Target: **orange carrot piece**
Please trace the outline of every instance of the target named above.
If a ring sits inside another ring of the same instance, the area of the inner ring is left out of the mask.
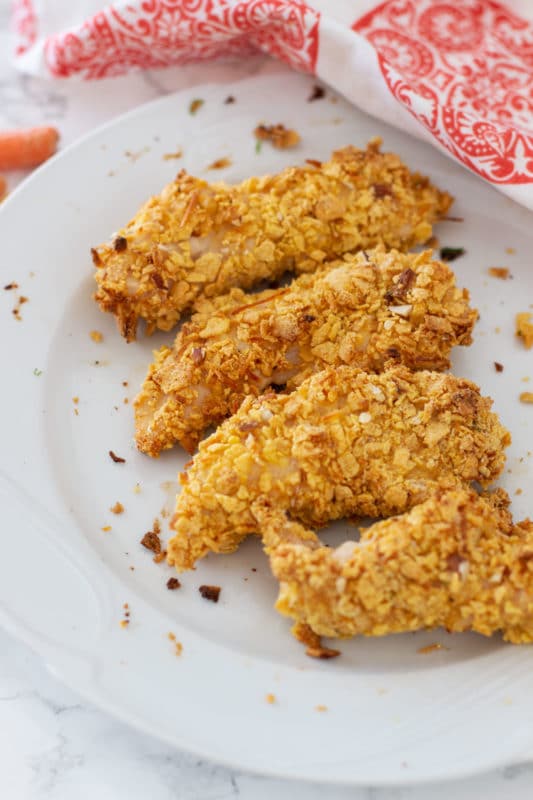
[[[29,129],[0,132],[0,169],[8,170],[15,169],[28,169],[38,166],[54,154],[59,137],[58,131],[51,127],[35,127]]]
[[[4,177],[0,175],[0,203],[5,196],[7,192],[7,185],[6,181]]]

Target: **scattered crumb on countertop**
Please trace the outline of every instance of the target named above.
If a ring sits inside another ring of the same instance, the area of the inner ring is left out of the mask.
[[[275,704],[276,700],[276,698],[274,694],[272,693],[268,693],[265,697],[266,702],[271,705]]]
[[[489,267],[488,272],[490,276],[503,280],[507,280],[510,276],[510,270],[506,267]]]
[[[121,619],[119,623],[122,628],[126,628],[129,624],[129,620],[127,619]]]
[[[533,393],[531,392],[522,392],[519,397],[520,401],[521,402],[527,404],[533,404]]]
[[[504,370],[504,366],[500,363],[498,362],[494,362],[494,366],[496,371],[500,373]]]
[[[3,287],[5,291],[8,291],[18,289],[19,287],[18,283],[17,283],[13,281],[7,284]]]
[[[530,382],[530,378],[529,376],[525,376],[521,378],[521,382],[528,383]]]
[[[207,168],[209,170],[216,170],[226,168],[232,165],[232,160],[228,157],[223,157],[216,160],[210,164]]]
[[[310,94],[307,99],[308,102],[312,102],[321,99],[325,96],[325,91],[322,87],[318,85],[314,85],[312,89]]]
[[[74,404],[78,404],[79,402],[79,397],[77,396],[73,397],[72,396],[72,401]]]
[[[196,113],[204,104],[204,100],[199,98],[197,98],[192,100],[189,106],[189,113],[192,115],[196,114]]]
[[[257,139],[264,141],[270,141],[275,148],[282,149],[287,149],[296,146],[300,140],[299,134],[295,131],[287,128],[282,124],[268,125],[259,124],[254,130],[254,134]]]
[[[221,592],[221,587],[217,586],[209,585],[201,585],[198,590],[203,598],[212,602],[217,603]]]
[[[161,543],[158,533],[154,531],[147,531],[143,536],[140,542],[142,546],[156,554],[160,554],[162,550]]]
[[[140,494],[141,490],[140,484],[138,483],[136,483],[133,489],[133,493],[136,494]]]
[[[109,450],[108,453],[110,457],[114,463],[125,463],[125,459],[117,455],[111,450]]]
[[[110,508],[110,511],[114,514],[119,515],[117,514],[121,514],[125,511],[123,504],[118,501]]]
[[[163,155],[163,160],[172,160],[181,158],[183,156],[183,152],[181,148],[178,149],[178,150],[172,153],[167,153]]]
[[[100,529],[104,532],[108,532],[112,530],[112,527],[109,525],[105,525],[107,526],[104,526]]]
[[[506,247],[505,250],[506,254],[513,255],[516,253],[516,249],[513,247]]]
[[[439,643],[433,643],[426,646],[420,648],[416,651],[420,654],[429,654],[436,651],[441,650],[448,650],[445,646]]]
[[[103,341],[103,335],[100,331],[94,330],[92,330],[89,335],[93,342],[99,343]]]
[[[523,492],[522,488],[517,488],[515,492],[515,495],[521,495]]]
[[[315,707],[316,712],[317,711],[320,712],[324,712],[328,710],[328,708],[326,705],[320,704]]]
[[[181,583],[176,577],[172,577],[168,579],[166,583],[167,589],[171,590],[175,590],[181,587]]]
[[[231,95],[230,95],[225,98],[224,103],[226,105],[235,103],[235,97]]]
[[[529,349],[533,346],[533,323],[531,320],[532,314],[528,312],[521,312],[516,315],[515,321],[516,323],[516,336],[521,337],[526,348]]]

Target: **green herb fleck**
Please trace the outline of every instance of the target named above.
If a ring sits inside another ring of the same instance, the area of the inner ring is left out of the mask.
[[[189,113],[192,115],[196,114],[197,111],[201,108],[204,103],[204,99],[202,99],[197,98],[192,100],[189,106]]]
[[[256,142],[255,149],[256,154],[258,154],[261,152],[262,146],[262,141],[258,139]]]
[[[443,260],[448,262],[453,261],[458,258],[465,254],[465,249],[461,247],[456,248],[450,247],[444,247],[440,249],[440,258]]]
[[[39,377],[43,374],[43,371],[37,368],[34,368],[33,372],[34,376]]]

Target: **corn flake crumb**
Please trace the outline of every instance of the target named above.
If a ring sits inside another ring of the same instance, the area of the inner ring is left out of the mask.
[[[316,712],[317,711],[320,712],[324,712],[328,710],[328,708],[326,705],[320,704],[315,707]]]
[[[109,525],[105,525],[107,526],[104,526],[100,529],[104,532],[108,532],[112,530],[112,527]]]
[[[516,253],[516,249],[513,247],[506,247],[505,250],[506,254],[513,255]]]
[[[207,168],[209,170],[216,170],[226,168],[232,165],[232,160],[228,157],[223,157],[216,160],[210,164]]]
[[[276,700],[275,694],[269,693],[265,696],[266,703],[271,705],[274,704],[275,704]]]
[[[527,404],[533,404],[533,393],[531,392],[522,392],[519,397],[520,401],[521,402]]]
[[[79,398],[80,397],[76,396],[72,398],[72,402],[75,404],[78,404],[79,402]]]
[[[416,651],[420,654],[429,654],[436,651],[440,650],[444,650],[449,649],[439,643],[433,643],[426,646],[420,648]]]
[[[532,313],[526,312],[521,312],[516,315],[516,335],[521,337],[526,348],[529,349],[533,346],[533,322],[531,322]]]
[[[121,619],[119,623],[120,625],[123,629],[127,627],[129,624],[129,620],[127,619]]]
[[[110,511],[114,514],[122,514],[125,510],[123,505],[118,500],[110,509]]]
[[[270,141],[275,148],[282,149],[286,149],[296,146],[300,140],[300,136],[296,131],[288,129],[283,124],[267,125],[261,124],[255,128],[254,133],[255,137],[259,140]]]
[[[89,335],[93,342],[99,343],[103,341],[103,334],[100,332],[96,330],[92,330]]]
[[[491,267],[487,270],[490,276],[503,280],[507,280],[510,275],[510,270],[506,267]]]

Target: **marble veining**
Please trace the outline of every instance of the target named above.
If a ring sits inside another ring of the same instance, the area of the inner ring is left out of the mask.
[[[440,785],[396,789],[329,787],[271,779],[230,770],[177,751],[109,717],[61,685],[32,651],[0,631],[0,798],[7,800],[145,800],[218,800],[238,798],[244,800],[358,800],[472,800],[530,800],[533,794],[533,764],[514,766],[471,779]],[[17,74],[10,65],[8,33],[9,1],[0,0],[0,128],[44,123],[57,125],[62,133],[62,147],[103,122],[142,103],[175,90],[212,81],[229,81],[254,74],[284,70],[282,66],[260,57],[213,66],[206,64],[133,75],[98,83],[53,83]],[[11,189],[25,177],[22,173],[8,176]]]

